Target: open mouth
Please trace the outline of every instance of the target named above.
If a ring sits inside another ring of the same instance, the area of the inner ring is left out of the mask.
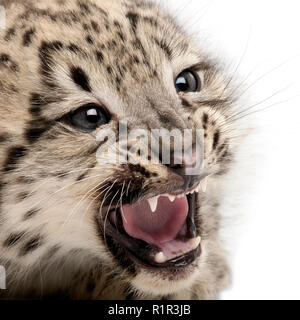
[[[149,199],[131,204],[126,204],[112,209],[106,208],[99,216],[98,221],[105,237],[111,237],[117,245],[126,250],[131,258],[135,262],[145,267],[160,268],[183,268],[191,264],[200,254],[201,250],[200,248],[201,238],[196,229],[194,218],[196,203],[196,195],[199,191],[204,192],[206,188],[207,179],[203,179],[196,185],[185,192],[180,191],[172,193],[162,194]]]

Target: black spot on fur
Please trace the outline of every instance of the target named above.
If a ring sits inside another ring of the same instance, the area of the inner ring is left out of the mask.
[[[112,67],[111,66],[107,66],[107,70],[108,74],[112,74]]]
[[[98,62],[102,63],[104,59],[104,58],[103,54],[99,51],[95,51],[97,52],[95,54],[98,61]]]
[[[21,202],[22,201],[26,199],[29,195],[29,193],[27,192],[22,192],[17,195],[17,200]]]
[[[5,54],[0,54],[0,68],[1,66],[7,68],[14,72],[18,72],[19,70],[19,66],[13,61],[9,55],[4,53]]]
[[[35,250],[40,246],[41,246],[42,242],[42,237],[39,235],[32,238],[27,242],[25,244],[22,248],[20,252],[21,257],[22,256],[26,255],[31,252]]]
[[[182,105],[189,108],[193,106],[185,99],[181,97]]]
[[[220,145],[217,150],[217,155],[218,155],[226,148],[227,144],[225,143],[224,143]]]
[[[107,48],[108,50],[112,50],[116,48],[117,46],[117,42],[114,40],[110,40],[112,41],[108,41],[107,44]]]
[[[35,180],[33,178],[25,176],[21,176],[17,178],[18,183],[23,184],[30,184],[35,182]]]
[[[77,182],[81,181],[86,177],[87,173],[85,172],[86,173],[82,173],[76,180]]]
[[[0,135],[0,143],[3,143],[7,141],[9,137],[8,134],[2,133]]]
[[[35,216],[39,213],[39,210],[37,209],[32,209],[28,211],[27,211],[24,216],[24,220],[28,220]]]
[[[91,28],[88,24],[84,23],[83,22],[82,26],[85,31],[89,31]]]
[[[217,130],[214,134],[213,141],[213,150],[215,150],[218,144],[220,136],[220,132],[218,131]]]
[[[17,165],[19,160],[26,155],[27,151],[27,150],[25,147],[21,146],[17,146],[11,148],[8,153],[4,167],[4,171],[8,172],[13,170],[16,169]]]
[[[129,21],[130,21],[131,27],[134,33],[136,32],[137,25],[139,20],[139,15],[136,13],[129,11],[131,12],[128,12],[126,16]]]
[[[68,48],[69,50],[75,53],[78,53],[80,50],[78,46],[72,43],[68,46]]]
[[[205,130],[207,130],[208,119],[208,115],[205,113],[204,112],[202,119],[202,123],[204,131]]]
[[[137,50],[139,50],[144,58],[143,61],[144,64],[149,68],[151,67],[149,62],[149,58],[148,54],[143,45],[141,41],[137,36],[132,42],[132,46]]]
[[[87,37],[86,35],[86,40],[88,44],[93,44],[94,42],[91,36],[89,34]]]
[[[151,177],[151,173],[143,167],[140,165],[130,164],[129,162],[128,166],[129,170],[133,172],[137,172],[141,174],[143,176],[147,178],[150,178]]]
[[[84,2],[82,1],[77,1],[78,5],[80,9],[80,11],[81,9],[83,13],[91,13],[89,6]]]
[[[143,17],[144,22],[148,23],[153,27],[158,27],[158,23],[157,19],[156,19],[152,17]]]
[[[56,51],[60,51],[64,47],[62,43],[59,41],[47,42],[43,41],[39,51],[40,57],[41,59],[45,59],[48,61],[46,62],[51,62],[51,56],[52,52]]]
[[[90,3],[90,5],[94,11],[95,10],[98,14],[99,13],[105,18],[109,17],[108,16],[108,13],[104,10],[98,6],[94,3]]]
[[[223,152],[220,157],[220,161],[229,162],[230,160],[230,154],[227,147]]]
[[[39,56],[41,63],[40,71],[44,79],[43,83],[52,89],[56,87],[56,83],[55,85],[53,78],[52,80],[51,68],[54,63],[52,57],[53,53],[62,50],[64,46],[63,45],[60,41],[48,42],[43,41],[39,50]]]
[[[121,29],[121,24],[116,20],[114,20],[114,26],[118,28],[119,29]]]
[[[73,81],[84,90],[90,92],[91,92],[91,90],[88,77],[86,73],[79,67],[72,67],[70,71]]]
[[[9,28],[6,33],[4,39],[5,41],[9,41],[16,35],[15,28]]]
[[[99,25],[97,24],[98,23],[92,20],[91,23],[92,28],[95,32],[99,33],[100,31]]]
[[[4,241],[3,246],[6,247],[11,247],[15,245],[20,242],[20,240],[24,237],[25,233],[26,232],[17,232],[19,233],[14,233],[10,234],[8,238]]]
[[[26,131],[25,132],[25,138],[30,144],[34,143],[47,131],[54,125],[54,122],[52,121],[48,121],[42,118],[37,118],[33,120],[28,122]]]
[[[41,109],[50,103],[56,102],[58,101],[53,98],[50,98],[43,96],[38,93],[32,93],[30,99],[30,106],[31,104],[30,112],[32,115],[39,116],[41,112]]]
[[[24,33],[23,38],[23,46],[29,47],[28,46],[31,44],[32,40],[33,37],[35,33],[35,29],[33,28],[32,28],[28,30]]]
[[[156,38],[155,37],[155,42],[158,46],[158,47],[162,49],[166,55],[168,59],[171,59],[172,57],[172,50],[168,43],[164,40],[160,40]]]
[[[118,31],[117,34],[121,40],[121,41],[125,42],[126,41],[126,37],[124,33],[120,31]]]

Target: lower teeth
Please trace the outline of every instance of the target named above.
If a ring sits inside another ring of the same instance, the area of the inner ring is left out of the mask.
[[[177,252],[177,254],[172,252],[172,255],[169,255],[169,256],[162,251],[161,251],[155,255],[154,259],[156,263],[161,264],[185,254],[190,252],[196,249],[199,245],[201,241],[201,237],[199,236],[189,240],[187,243],[187,247],[185,252]]]

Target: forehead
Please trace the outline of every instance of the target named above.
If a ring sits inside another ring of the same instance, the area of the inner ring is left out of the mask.
[[[78,105],[73,103],[78,97],[78,104],[82,103],[84,93],[92,93],[100,98],[104,96],[112,104],[118,104],[120,99],[133,98],[143,94],[142,90],[155,91],[159,87],[163,89],[173,85],[173,78],[184,69],[202,61],[201,56],[192,42],[176,25],[171,18],[156,6],[149,2],[129,0],[91,0],[87,1],[79,0],[45,0],[33,1],[29,0],[22,3],[23,9],[14,14],[16,18],[14,28],[21,31],[24,56],[33,48],[39,53],[34,57],[30,54],[32,61],[43,84],[50,88],[52,94],[56,89],[62,97],[61,101],[66,101],[64,95],[72,92],[72,105]],[[81,90],[78,94],[78,84]]]
[[[29,6],[27,10],[21,15],[21,19],[36,25],[35,32],[40,31],[41,36],[47,41],[54,41],[62,39],[69,44],[68,49],[84,57],[92,55],[91,63],[98,63],[107,68],[109,73],[114,72],[123,75],[129,69],[137,65],[140,71],[146,72],[146,77],[155,76],[163,64],[167,62],[176,72],[191,64],[199,62],[199,54],[188,37],[176,25],[171,18],[152,3],[146,1],[122,0],[91,0],[87,1],[79,0],[58,0],[52,1],[40,0]],[[130,69],[132,77],[140,81],[141,72]],[[32,35],[29,29],[27,35],[24,35],[24,41]],[[39,18],[43,19],[42,25]],[[117,83],[121,79],[116,78]]]

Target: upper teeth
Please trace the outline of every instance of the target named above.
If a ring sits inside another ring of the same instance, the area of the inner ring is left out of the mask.
[[[182,198],[189,194],[193,194],[194,192],[198,192],[197,193],[201,190],[202,192],[206,192],[208,178],[206,176],[206,178],[200,181],[200,182],[196,187],[189,191],[181,194],[176,195],[168,194],[170,193],[166,194],[159,195],[149,199],[147,199],[148,202],[152,212],[154,213],[156,211],[157,207],[158,201],[161,196],[168,197],[171,202],[172,202],[176,199],[174,198]]]
[[[169,199],[172,203],[175,199],[177,197],[175,195],[167,194],[169,198]]]
[[[148,202],[150,206],[152,212],[155,212],[157,208],[157,204],[158,202],[159,196],[155,196],[157,197],[154,197],[150,199],[148,199]]]

